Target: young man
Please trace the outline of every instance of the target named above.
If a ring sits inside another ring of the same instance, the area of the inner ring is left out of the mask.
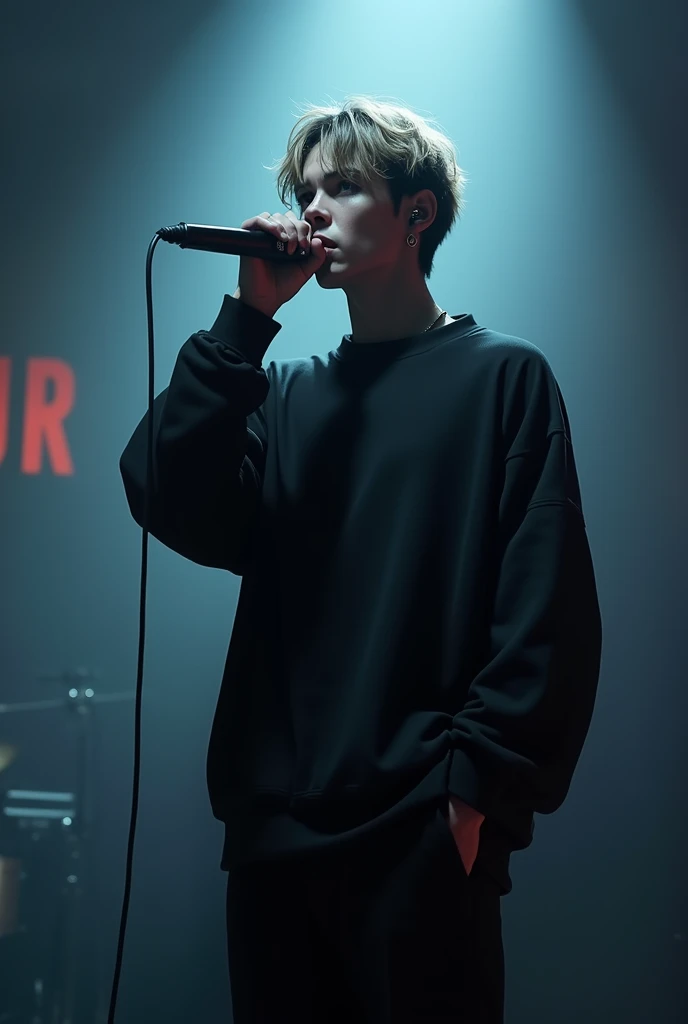
[[[356,96],[339,108],[311,108],[295,125],[278,176],[282,197],[295,193],[300,213],[264,213],[241,226],[269,231],[311,251],[298,265],[242,258],[237,292],[225,297],[215,325],[192,336],[181,349],[169,386],[155,401],[151,532],[165,545],[199,563],[244,577],[208,754],[208,777],[213,813],[227,825],[222,867],[228,871],[227,921],[234,1020],[390,1024],[502,1022],[504,993],[500,898],[510,891],[509,855],[532,842],[534,812],[553,813],[566,797],[591,719],[601,658],[601,621],[565,404],[545,355],[529,342],[480,327],[470,313],[447,316],[426,288],[434,254],[461,209],[464,178],[446,136],[407,109]],[[262,363],[279,326],[273,316],[314,275],[322,288],[342,288],[347,298],[352,329],[328,355]],[[122,457],[121,469],[133,517],[143,522],[147,418],[143,417]]]

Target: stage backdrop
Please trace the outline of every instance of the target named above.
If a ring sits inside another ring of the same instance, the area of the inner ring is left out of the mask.
[[[141,533],[128,514],[118,468],[119,455],[146,406],[145,256],[155,229],[181,220],[232,225],[280,204],[267,165],[281,155],[299,102],[337,100],[354,91],[398,99],[439,120],[455,141],[470,179],[465,217],[438,252],[429,287],[442,307],[537,344],[551,361],[567,401],[605,627],[602,675],[595,719],[569,798],[557,816],[537,820],[534,847],[513,859],[514,891],[504,903],[508,1021],[679,1024],[686,995],[685,805],[686,412],[686,199],[678,122],[686,101],[685,26],[676,3],[653,8],[637,2],[467,3],[304,5],[287,3],[222,4],[214,0],[56,4],[3,4],[0,70],[4,119],[0,413],[2,703],[41,701],[65,696],[71,673],[84,670],[98,695],[133,692],[136,670]],[[241,580],[189,563],[151,540],[141,802],[134,887],[118,1020],[131,1024],[227,1021],[221,826],[211,818],[205,790],[205,750]],[[99,1007],[87,1020],[104,1021],[119,922],[132,774],[133,700],[98,705],[88,780],[95,801],[87,909],[92,934],[80,979],[83,1000]],[[159,244],[153,267],[158,392],[167,384],[178,350],[192,332],[209,327],[237,280],[238,260]],[[59,790],[75,785],[77,718],[65,707],[0,715],[0,743],[17,748],[0,788]],[[349,326],[343,294],[320,292],[314,279],[276,318],[284,325],[266,359],[297,357],[334,348]]]

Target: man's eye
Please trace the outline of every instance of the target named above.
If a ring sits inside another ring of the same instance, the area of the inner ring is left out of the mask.
[[[309,193],[303,193],[297,201],[302,210],[308,206],[312,200],[312,198]],[[338,189],[343,185],[348,185],[355,189],[357,187],[354,182],[347,179],[343,179],[338,182]]]

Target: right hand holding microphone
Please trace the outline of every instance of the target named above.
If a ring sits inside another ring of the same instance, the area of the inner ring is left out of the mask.
[[[292,212],[270,214],[266,212],[241,223],[241,229],[266,231],[288,242],[288,251],[291,255],[300,247],[309,252],[309,258],[293,262],[280,263],[247,256],[240,256],[239,285],[234,297],[272,317],[279,308],[294,296],[324,263],[328,252],[319,238],[311,240],[311,228],[307,221],[298,220]]]

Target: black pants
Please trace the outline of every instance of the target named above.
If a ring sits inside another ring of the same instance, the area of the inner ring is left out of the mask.
[[[479,859],[467,876],[443,809],[432,808],[404,831],[369,850],[319,862],[243,866],[229,871],[227,897],[228,950],[234,1024],[446,1024],[503,1024],[504,978],[500,892],[498,884],[480,871]]]

